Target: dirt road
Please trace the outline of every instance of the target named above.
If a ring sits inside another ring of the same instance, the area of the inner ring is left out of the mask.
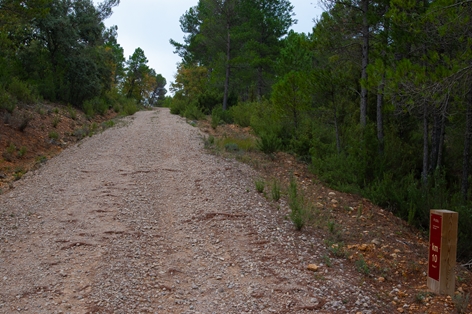
[[[67,150],[38,170],[25,176],[12,191],[0,196],[0,313],[322,313],[391,313],[388,305],[377,303],[374,290],[363,284],[361,275],[341,260],[333,260],[331,268],[323,267],[316,273],[306,270],[308,264],[319,261],[325,246],[322,239],[295,231],[291,223],[284,219],[288,207],[282,202],[276,206],[254,190],[254,181],[258,174],[247,165],[206,154],[199,131],[165,109],[135,113],[126,126],[110,129]]]

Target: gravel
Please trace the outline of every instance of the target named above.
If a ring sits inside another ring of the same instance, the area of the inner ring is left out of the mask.
[[[125,126],[113,128],[71,147],[36,171],[26,174],[8,194],[0,195],[0,313],[332,313],[389,313],[388,306],[377,303],[376,291],[363,284],[362,275],[350,266],[333,258],[331,267],[322,266],[315,274],[305,269],[309,263],[321,264],[326,251],[323,239],[315,233],[298,233],[285,217],[289,210],[283,200],[275,205],[255,190],[254,181],[258,176],[257,172],[243,163],[207,154],[203,147],[202,134],[180,117],[171,115],[167,109],[139,112],[126,120]]]

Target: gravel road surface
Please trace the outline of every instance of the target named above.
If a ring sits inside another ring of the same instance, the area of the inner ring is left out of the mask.
[[[26,174],[11,191],[0,196],[0,313],[390,313],[385,304],[377,304],[375,292],[363,283],[362,276],[341,260],[331,259],[331,267],[322,266],[317,272],[307,270],[308,264],[319,264],[327,246],[315,233],[299,233],[284,216],[289,212],[283,200],[276,204],[255,191],[254,181],[259,174],[247,165],[205,153],[201,133],[180,117],[171,115],[167,109],[142,111],[125,120],[127,126],[115,127],[71,147],[36,171]]]

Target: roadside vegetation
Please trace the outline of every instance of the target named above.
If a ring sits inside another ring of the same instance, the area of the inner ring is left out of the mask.
[[[182,60],[171,88],[175,95],[164,102],[175,113],[192,120],[211,118],[211,128],[216,129],[223,124],[236,124],[244,128],[249,127],[255,138],[255,148],[273,159],[278,151],[287,152],[309,165],[310,170],[325,184],[340,191],[358,194],[385,208],[415,227],[425,230],[429,228],[429,209],[448,209],[459,212],[459,232],[458,259],[467,262],[472,259],[472,196],[471,182],[472,100],[472,42],[465,39],[470,32],[469,18],[472,14],[472,6],[440,1],[414,4],[398,1],[393,4],[381,1],[365,2],[349,5],[335,0],[323,1],[326,12],[314,23],[313,33],[302,34],[291,31],[293,6],[286,0],[269,1],[272,6],[264,6],[262,1],[227,1],[221,8],[211,0],[200,0],[196,6],[188,9],[181,17],[181,26],[185,34],[184,42],[171,41]]]

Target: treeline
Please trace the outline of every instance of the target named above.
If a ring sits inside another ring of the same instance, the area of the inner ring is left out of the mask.
[[[67,103],[82,109],[89,115],[97,113],[103,114],[110,108],[128,113],[134,113],[140,105],[156,105],[165,99],[165,91],[166,80],[149,67],[143,51],[139,47],[129,59],[125,60],[122,47],[117,43],[117,27],[106,28],[103,21],[111,16],[113,8],[119,4],[119,0],[106,0],[95,6],[92,0],[1,0],[0,5],[0,108],[12,112],[18,104],[33,103],[43,100]]]
[[[340,190],[360,194],[387,208],[413,225],[428,229],[430,209],[446,209],[459,211],[459,258],[472,258],[472,218],[470,153],[472,133],[472,2],[450,0],[418,1],[351,0],[347,1],[323,0],[326,11],[315,23],[312,34],[299,34],[288,30],[294,22],[292,5],[286,0],[201,0],[181,17],[181,28],[186,35],[182,44],[171,40],[182,60],[172,87],[175,94],[170,105],[172,111],[193,119],[212,113],[214,121],[219,119],[251,127],[261,138],[267,152],[283,149],[310,163],[312,169],[323,181]]]

